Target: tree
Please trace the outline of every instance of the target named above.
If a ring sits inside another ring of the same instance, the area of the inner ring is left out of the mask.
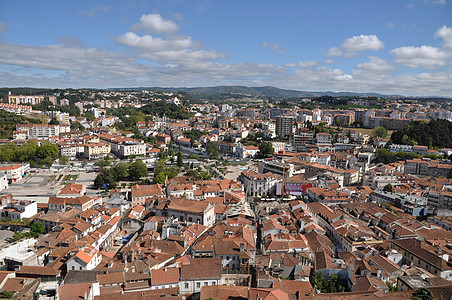
[[[59,155],[59,151],[58,146],[49,142],[44,142],[37,148],[36,152],[36,156],[42,159],[49,157],[54,160],[58,159]]]
[[[44,227],[42,223],[40,222],[34,222],[30,227],[30,232],[33,237],[38,237],[42,234],[44,233]]]
[[[49,125],[59,125],[59,121],[57,120],[55,119],[57,118],[52,118],[48,124]]]
[[[416,290],[416,291],[413,295],[413,299],[420,300],[432,300],[433,298],[433,294],[429,289],[425,288],[420,288]]]
[[[129,177],[129,163],[121,162],[117,164],[110,169],[111,175],[113,178],[113,179],[118,181],[121,180],[125,179]]]
[[[13,292],[5,290],[4,290],[0,292],[0,299],[8,299],[13,298],[11,297],[15,294]]]
[[[177,165],[178,167],[182,167],[183,165],[183,157],[181,152],[179,151],[177,154]]]
[[[36,142],[34,141],[26,141],[24,144],[17,148],[14,160],[20,162],[25,162],[33,160],[35,158],[36,152],[38,146]]]
[[[137,160],[131,164],[128,169],[129,173],[129,177],[133,180],[137,180],[143,177],[149,176],[148,175],[147,166],[144,164],[142,160]]]
[[[388,184],[384,186],[383,191],[387,192],[392,193],[394,192],[393,187],[391,184]]]
[[[12,143],[7,143],[5,144],[0,146],[0,161],[6,162],[10,162],[13,161],[14,158],[18,148],[16,144]]]
[[[377,137],[384,138],[387,136],[387,129],[381,126],[378,126],[373,129],[373,135]]]
[[[208,141],[206,147],[206,151],[210,158],[218,158],[220,153],[218,143],[216,142]]]
[[[68,157],[63,155],[62,155],[59,160],[60,164],[67,165],[69,161]]]
[[[274,150],[274,149],[271,142],[261,142],[258,147],[259,147],[259,151],[257,155],[260,158],[268,158],[273,156]]]

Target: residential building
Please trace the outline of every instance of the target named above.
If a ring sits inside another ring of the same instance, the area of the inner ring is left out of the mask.
[[[13,183],[18,182],[26,175],[28,174],[30,166],[29,164],[25,164],[21,165],[20,164],[16,164],[14,165],[9,165],[1,166],[0,168],[0,172],[1,172],[5,173],[9,184]]]
[[[84,156],[89,159],[99,159],[105,157],[109,152],[110,154],[111,150],[110,144],[106,143],[98,143],[94,144],[90,143],[91,144],[84,144]]]
[[[0,208],[0,212],[1,218],[6,218],[13,221],[20,220],[24,218],[30,218],[36,214],[37,214],[37,205],[36,201],[32,200],[15,200],[11,202]]]
[[[180,294],[199,293],[203,286],[212,286],[221,285],[222,266],[220,257],[216,257],[212,258],[193,258],[190,260],[190,264],[185,264],[181,266],[180,271],[180,279],[179,284]]]
[[[239,177],[239,180],[244,184],[246,193],[250,196],[265,196],[270,195],[275,193],[278,180],[276,176],[270,172],[263,174],[258,173],[252,170],[244,170]]]
[[[44,100],[45,97],[40,95],[27,95],[29,96],[23,95],[9,95],[7,96],[8,100],[8,103],[11,104],[23,104],[36,105],[40,103]]]
[[[281,115],[276,117],[276,126],[275,131],[277,136],[285,137],[286,136],[292,136],[294,132],[294,128],[295,120],[293,116],[285,116]]]

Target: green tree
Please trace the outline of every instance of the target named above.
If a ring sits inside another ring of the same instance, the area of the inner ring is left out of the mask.
[[[425,288],[420,288],[416,290],[416,291],[413,295],[413,299],[420,300],[432,300],[433,298],[433,294],[429,289]]]
[[[183,156],[181,152],[179,151],[177,154],[177,165],[178,167],[182,167],[183,165]]]
[[[0,146],[0,161],[7,162],[9,162],[13,161],[14,158],[17,151],[18,147],[16,144],[12,143],[7,143]]]
[[[391,184],[388,184],[384,186],[383,191],[387,192],[392,193],[394,192],[393,187]]]
[[[218,143],[216,142],[208,141],[207,145],[206,146],[206,151],[210,158],[218,158],[220,153]]]
[[[129,163],[121,162],[119,163],[118,163],[110,169],[111,175],[113,179],[118,181],[121,180],[125,179],[129,177]]]
[[[15,156],[14,160],[20,162],[25,162],[33,160],[35,158],[36,152],[38,146],[36,142],[34,141],[26,141],[24,144],[17,148],[16,153],[15,151]]]
[[[42,234],[44,233],[44,227],[42,223],[40,222],[34,222],[30,227],[30,232],[33,237],[38,237]]]
[[[43,142],[38,148],[37,146],[36,154],[38,158],[44,159],[48,157],[49,157],[54,160],[58,159],[59,155],[59,151],[58,146],[49,142]]]
[[[13,297],[14,293],[10,291],[4,290],[0,292],[0,299],[9,299]]]
[[[154,177],[154,182],[160,184],[164,184],[165,182],[166,177],[164,172],[162,172],[160,173],[155,176]]]
[[[148,176],[147,166],[144,164],[142,160],[137,160],[131,164],[128,169],[129,173],[129,177],[133,180],[137,180],[144,177]]]
[[[258,147],[259,147],[259,151],[257,155],[260,158],[268,158],[273,156],[274,150],[272,143],[267,141],[268,142],[261,142]]]
[[[59,160],[60,164],[67,165],[69,161],[69,158],[66,156],[62,155]]]
[[[373,129],[373,135],[377,137],[384,138],[387,136],[387,129],[381,126],[378,126]]]

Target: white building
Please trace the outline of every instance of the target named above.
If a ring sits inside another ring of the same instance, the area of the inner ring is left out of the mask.
[[[27,104],[34,105],[38,104],[44,100],[44,96],[36,95],[31,95],[27,96],[21,95],[8,95],[8,103],[11,104]]]
[[[202,201],[189,200],[182,198],[174,198],[168,206],[166,211],[167,217],[171,217],[176,218],[181,221],[188,222],[198,223],[209,227],[213,225],[215,221],[215,217],[214,206],[208,202]],[[157,210],[155,215],[162,216],[165,211]]]
[[[13,134],[13,139],[23,139],[24,135],[28,139],[48,139],[51,137],[58,137],[60,133],[70,132],[70,125],[64,125],[66,124],[58,125],[48,125],[26,124],[19,124],[16,126],[16,130]]]
[[[276,184],[278,180],[276,176],[270,172],[263,174],[258,173],[252,170],[244,170],[239,177],[239,180],[244,184],[247,194],[251,196],[265,196],[269,194],[273,194],[276,188]]]
[[[25,218],[29,218],[37,214],[37,205],[36,201],[28,200],[16,200],[7,204],[0,209],[0,213],[2,218],[7,218],[10,220],[19,220]]]
[[[6,175],[8,183],[19,182],[28,172],[30,167],[29,164],[19,165],[21,164],[14,164],[16,165],[11,165],[1,166],[0,168],[0,172],[4,172]]]
[[[100,252],[94,247],[88,244],[79,249],[73,250],[73,256],[68,260],[67,265],[67,270],[91,270],[95,268],[102,260],[102,256]]]
[[[0,173],[0,191],[5,190],[3,189],[8,189],[8,182],[7,178],[6,173]]]

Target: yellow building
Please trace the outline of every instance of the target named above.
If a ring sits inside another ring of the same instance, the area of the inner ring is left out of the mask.
[[[89,159],[95,159],[102,158],[109,153],[110,153],[111,149],[110,145],[106,143],[91,143],[89,144],[84,144],[84,155]]]

